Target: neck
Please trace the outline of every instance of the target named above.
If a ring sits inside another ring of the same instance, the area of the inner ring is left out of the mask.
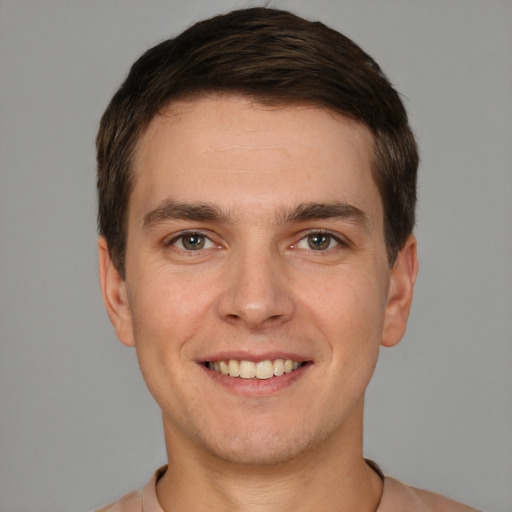
[[[307,512],[319,510],[326,512],[376,512],[382,492],[382,480],[365,462],[362,455],[362,414],[361,425],[346,426],[344,434],[338,438],[326,440],[309,451],[281,464],[263,465],[238,464],[222,460],[211,454],[198,452],[197,448],[191,451],[189,441],[166,430],[166,441],[169,459],[169,467],[156,486],[158,499],[165,512],[183,512],[191,510],[202,512],[229,511],[259,512],[282,511]]]

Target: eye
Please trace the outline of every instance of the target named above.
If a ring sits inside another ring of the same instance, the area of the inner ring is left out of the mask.
[[[172,239],[168,244],[187,251],[197,251],[214,247],[213,242],[206,236],[200,233],[194,232],[187,232],[180,235]]]
[[[301,240],[299,242],[297,245],[298,248],[303,249],[310,249],[316,251],[322,251],[330,249],[340,245],[340,241],[330,233],[320,232],[314,232],[309,234]]]

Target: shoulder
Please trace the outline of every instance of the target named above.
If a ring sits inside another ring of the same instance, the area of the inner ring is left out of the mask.
[[[156,484],[160,477],[165,473],[167,466],[163,466],[156,471],[143,489],[129,493],[119,500],[97,510],[94,512],[163,512],[158,502],[156,491]]]
[[[413,512],[478,512],[476,509],[435,493],[412,487],[402,483],[395,479],[386,476],[384,483],[384,490],[381,505],[377,512],[385,512],[389,511],[397,512],[402,511]]]
[[[95,512],[142,512],[142,490],[138,491],[134,491],[126,495],[117,501],[103,507]]]

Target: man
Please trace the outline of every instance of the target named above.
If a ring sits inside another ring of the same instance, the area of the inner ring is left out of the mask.
[[[99,249],[100,282],[107,310],[121,343],[135,347],[144,379],[162,412],[169,465],[157,471],[146,487],[101,510],[108,511],[352,511],[466,511],[474,509],[383,476],[377,465],[362,458],[363,398],[376,363],[380,345],[394,346],[405,332],[418,266],[413,226],[416,195],[417,148],[398,95],[373,60],[346,37],[318,23],[312,23],[282,11],[258,8],[232,12],[197,24],[178,36],[151,49],[138,60],[105,112],[98,135]]]

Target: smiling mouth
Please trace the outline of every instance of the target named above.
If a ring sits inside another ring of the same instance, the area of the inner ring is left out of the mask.
[[[286,373],[290,373],[296,370],[306,364],[306,362],[301,362],[288,359],[265,360],[256,362],[245,360],[233,360],[209,361],[204,363],[207,368],[220,374],[236,378],[247,379],[258,379],[263,380],[281,376]]]

